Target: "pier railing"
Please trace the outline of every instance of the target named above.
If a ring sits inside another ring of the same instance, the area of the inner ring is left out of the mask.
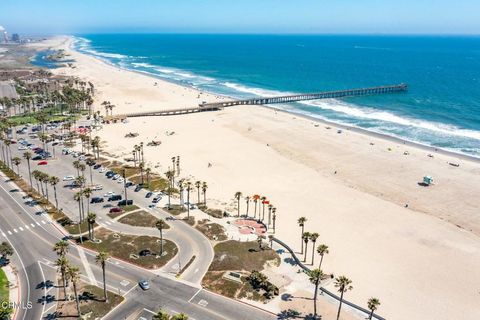
[[[316,93],[283,96],[251,98],[250,99],[226,101],[211,103],[205,103],[200,105],[201,108],[221,108],[239,105],[262,105],[269,104],[288,103],[302,101],[322,99],[332,99],[346,97],[362,96],[369,95],[384,94],[404,92],[408,90],[408,86],[405,84],[400,84],[398,85],[382,86],[367,88],[351,89],[347,90],[331,91]]]
[[[271,240],[275,242],[287,250],[298,265],[307,273],[312,271],[300,261],[293,250],[286,244],[282,241],[274,237]],[[358,305],[344,299],[342,303],[347,305],[369,316],[371,311]],[[338,301],[340,300],[340,297],[328,290],[322,287],[318,289],[332,298]],[[385,320],[386,319],[376,314],[373,314],[372,319]]]

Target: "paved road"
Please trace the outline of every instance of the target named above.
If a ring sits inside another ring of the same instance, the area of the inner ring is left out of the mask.
[[[165,238],[172,241],[177,245],[179,250],[178,255],[162,268],[163,272],[175,274],[191,260],[194,255],[196,257],[187,269],[182,273],[181,278],[192,283],[199,285],[213,258],[214,254],[212,246],[206,237],[196,229],[181,221],[169,221],[170,228],[164,232]],[[37,169],[51,175],[57,176],[61,180],[57,187],[57,193],[59,206],[74,222],[79,220],[78,203],[72,198],[78,190],[69,188],[70,182],[63,182],[63,177],[71,175],[78,176],[72,164],[76,159],[69,155],[61,155],[62,147],[56,146],[56,159],[50,159],[47,166],[37,166],[38,161],[31,161],[32,171]],[[158,231],[154,228],[141,228],[113,222],[107,215],[108,211],[100,204],[90,204],[90,210],[96,213],[99,218],[98,221],[100,225],[114,231],[129,234],[159,236]],[[95,191],[92,196],[102,196],[107,192],[112,191],[118,194],[124,194],[123,184],[106,178],[105,174],[92,169],[92,176],[88,166],[85,175],[88,184],[93,177],[93,183],[103,185],[103,190]],[[159,218],[165,219],[169,214],[159,208],[152,209],[148,207],[152,200],[145,198],[146,191],[134,192],[133,188],[129,188],[127,192],[128,199],[132,199],[136,205],[143,208]],[[21,174],[28,182],[28,169],[25,159],[19,168]],[[21,157],[25,151],[17,150],[19,144],[11,145],[12,155]],[[28,139],[27,135],[23,136],[39,147],[43,144],[36,139]],[[49,195],[52,203],[54,203],[52,187],[50,187]],[[52,150],[52,146],[49,146],[48,150]],[[87,209],[87,203],[84,208]]]
[[[28,310],[19,310],[16,319],[40,319],[53,314],[57,302],[53,301],[41,304],[45,296],[50,295],[57,297],[59,288],[53,287],[45,288],[41,285],[50,280],[56,283],[56,269],[54,263],[57,257],[52,250],[53,245],[64,236],[47,215],[37,215],[38,209],[25,205],[22,201],[23,192],[12,192],[16,187],[3,176],[0,176],[0,198],[3,205],[0,209],[0,241],[9,241],[17,252],[12,259],[12,263],[18,267],[21,286],[21,300],[33,302],[33,308]],[[105,319],[137,319],[140,313],[150,313],[160,308],[164,308],[172,313],[181,312],[187,313],[194,319],[276,319],[273,315],[241,303],[209,292],[192,285],[187,282],[177,281],[168,277],[153,274],[145,270],[111,258],[107,266],[107,285],[110,290],[124,296],[127,300]],[[94,254],[86,251],[72,243],[68,257],[71,263],[80,267],[82,274],[82,280],[88,283],[101,285],[102,281],[101,268],[94,262]],[[142,279],[148,279],[151,284],[151,290],[143,291],[137,286],[137,282]]]

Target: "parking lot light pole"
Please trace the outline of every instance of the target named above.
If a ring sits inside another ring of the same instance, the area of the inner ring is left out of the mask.
[[[124,167],[123,172],[123,176],[124,182],[123,180],[124,188],[125,198],[125,202],[126,204],[128,200],[127,195],[126,177],[126,170]]]

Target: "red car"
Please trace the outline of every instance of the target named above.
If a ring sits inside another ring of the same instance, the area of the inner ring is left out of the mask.
[[[46,161],[42,161],[38,162],[38,165],[46,165],[49,163]]]
[[[111,208],[109,211],[109,213],[119,213],[123,211],[122,209],[118,207],[113,207],[115,208]]]

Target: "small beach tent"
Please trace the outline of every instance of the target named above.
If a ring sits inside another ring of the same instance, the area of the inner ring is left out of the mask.
[[[424,184],[427,185],[431,185],[433,182],[433,178],[430,176],[424,176],[423,179]]]

